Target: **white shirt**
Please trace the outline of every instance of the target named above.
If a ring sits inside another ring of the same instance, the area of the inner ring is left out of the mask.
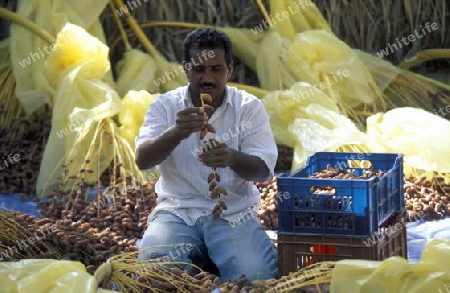
[[[199,217],[212,213],[216,200],[211,199],[207,179],[213,169],[205,166],[197,159],[196,155],[202,142],[199,137],[201,133],[194,133],[188,138],[183,140],[161,164],[156,167],[160,175],[155,187],[158,198],[156,207],[150,216],[161,210],[168,210],[179,216],[189,225],[194,225]],[[263,160],[271,172],[265,181],[272,180],[278,152],[269,122],[269,117],[261,101],[253,95],[233,87],[227,86],[225,99],[221,106],[214,112],[208,122],[216,128],[216,134],[210,133],[204,138],[213,137],[220,142],[225,142],[229,147],[250,155],[257,156]],[[194,107],[187,85],[160,95],[151,104],[146,114],[144,122],[136,139],[136,149],[145,141],[161,134],[168,128],[176,123],[177,113],[187,107]],[[260,194],[253,182],[246,181],[237,175],[234,171],[228,168],[216,168],[216,172],[221,176],[218,185],[224,187],[229,195],[222,195],[221,199],[226,203],[228,209],[224,211],[222,218],[230,221],[251,213],[255,214],[260,205]]]

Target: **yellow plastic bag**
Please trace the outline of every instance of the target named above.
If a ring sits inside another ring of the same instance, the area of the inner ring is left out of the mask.
[[[108,129],[111,133],[114,129],[109,119],[118,113],[121,108],[121,101],[118,95],[110,85],[101,80],[105,73],[109,71],[110,65],[108,57],[109,49],[101,41],[87,33],[84,29],[72,24],[67,24],[58,35],[55,50],[48,58],[46,66],[47,77],[55,87],[51,132],[45,149],[37,183],[37,191],[39,195],[44,195],[44,191],[50,190],[59,183],[58,178],[63,170],[61,166],[71,161],[71,175],[75,175],[84,163],[85,158],[90,155],[86,150],[93,149],[91,145],[97,139],[95,133],[104,133],[100,129]],[[113,146],[111,136],[103,135],[96,143],[96,148],[101,150],[101,154],[95,154],[102,159],[96,160],[90,157],[95,165],[91,167],[93,173],[85,175],[87,181],[94,182],[109,165],[113,157]]]
[[[11,38],[8,38],[1,41],[0,42],[0,64],[2,64],[4,66],[8,66],[10,65],[6,63],[8,59],[10,59],[9,47],[10,39]]]
[[[138,91],[130,90],[123,99],[122,102],[123,107],[118,116],[120,127],[120,133],[125,138],[134,154],[135,150],[135,140],[144,121],[146,113],[151,103],[157,98],[159,94],[151,94],[144,90]],[[142,175],[147,181],[155,181],[159,178],[159,174],[155,169],[150,172],[143,172]]]
[[[299,0],[301,1],[295,0],[288,0],[287,2],[287,6],[289,10],[294,12],[291,12],[290,19],[294,28],[295,32],[298,33],[308,30],[312,29],[310,24],[303,14],[305,8],[309,6],[305,1]],[[313,6],[312,2],[310,2]]]
[[[145,90],[151,93],[155,93],[159,91],[158,83],[155,80],[156,66],[154,58],[148,54],[136,49],[129,49],[124,55],[124,59],[120,60],[117,65],[117,72],[118,76],[115,87],[120,97],[124,97],[130,90],[140,91],[138,90]]]
[[[401,70],[400,68],[385,60],[374,55],[368,53],[364,51],[356,49],[353,49],[353,53],[354,51],[364,63],[370,72],[375,72],[379,71],[384,73],[382,75],[378,74],[373,76],[378,87],[383,93],[394,80],[400,74]]]
[[[0,284],[2,293],[88,293],[105,292],[103,293],[114,292],[109,290],[98,290],[99,284],[95,277],[86,272],[84,265],[78,262],[72,261],[41,259],[30,259],[16,262],[0,262]]]
[[[406,176],[413,175],[422,170],[426,172],[450,172],[450,158],[448,155],[450,140],[448,133],[450,133],[450,121],[428,112],[420,109],[406,107],[394,109],[385,113],[381,113],[370,116],[367,120],[367,134],[380,144],[389,152],[396,152],[405,154],[404,163],[405,167],[404,172]]]
[[[448,265],[450,262],[450,239],[437,239],[429,242],[426,246],[423,252],[420,263],[414,264],[410,264],[406,259],[399,257],[392,257],[383,261],[347,260],[339,261],[334,268],[330,288],[330,292],[337,293],[379,293],[383,292],[414,293],[432,292],[443,293],[450,289],[450,268]]]
[[[369,84],[371,78],[365,66],[356,53],[354,53],[350,47],[336,37],[322,30],[310,30],[298,34],[287,52],[286,63],[291,65],[289,69],[299,81],[304,81],[309,83],[314,86],[326,88],[329,96],[338,103],[343,103],[343,106],[351,108],[364,103],[372,103],[374,100]]]
[[[217,29],[227,34],[233,46],[233,53],[252,70],[255,71],[257,70],[256,53],[258,50],[262,41],[267,33],[266,31],[258,31],[254,31],[244,28],[218,27]]]
[[[266,34],[259,47],[256,57],[256,66],[258,79],[262,88],[270,91],[287,89],[301,79],[296,79],[290,72],[289,66],[285,60],[285,56],[291,44],[289,40],[281,35],[275,30],[271,29]]]
[[[342,114],[354,121],[359,129],[363,129],[367,115],[365,109],[368,105],[373,106],[379,99],[380,92],[368,69],[353,50],[335,36],[323,30],[309,30],[295,34],[294,38],[290,37],[292,33],[290,24],[284,27],[277,25],[284,29],[284,34],[280,33],[278,29],[271,28],[265,35],[259,46],[256,56],[257,73],[261,88],[271,91],[288,89],[298,82],[305,82],[311,85],[315,90],[324,92],[331,98],[334,103],[338,104]],[[278,5],[274,8],[279,9]]]
[[[130,90],[123,99],[122,102],[123,107],[118,116],[119,121],[121,125],[120,129],[122,134],[127,140],[130,146],[134,150],[135,148],[135,140],[143,123],[144,123],[145,115],[151,103],[157,98],[159,94],[151,94],[144,90],[138,91]]]
[[[52,53],[55,44],[49,44],[20,25],[13,24],[11,27],[10,49],[14,75],[16,79],[16,94],[27,113],[30,114],[44,104],[48,103],[53,108],[55,88],[51,85],[44,72],[46,60]],[[41,0],[19,0],[17,8],[17,13],[21,16],[33,22],[54,37],[60,32],[67,22],[83,27],[91,34],[97,37],[104,43],[106,43],[99,17],[109,0],[100,0],[96,1],[86,0],[73,1],[57,0],[39,1]],[[112,73],[104,75],[103,79],[112,85]],[[63,42],[59,41],[61,45],[66,44],[70,46],[70,40]]]
[[[283,18],[280,22],[275,18],[270,18],[273,26],[279,34],[290,41],[293,41],[295,37],[295,32],[291,17]],[[286,16],[287,11],[289,16],[288,8],[293,9],[288,5],[287,1],[270,0],[270,9],[271,15],[279,16],[282,15]]]
[[[297,139],[295,135],[287,130],[295,119],[301,117],[307,117],[308,113],[305,113],[305,108],[312,103],[319,105],[331,111],[339,112],[337,105],[324,93],[321,91],[316,91],[310,84],[303,82],[297,82],[288,90],[283,90],[273,91],[266,95],[261,100],[264,105],[266,110],[270,116],[270,123],[277,143],[292,147],[296,145]]]
[[[297,79],[291,74],[290,69],[291,64],[286,63],[286,54],[291,46],[291,42],[295,39],[295,33],[293,25],[289,17],[279,21],[274,18],[266,19],[251,30],[252,32],[257,33],[266,29],[264,36],[259,45],[256,56],[256,68],[257,76],[262,89],[271,91],[288,89],[296,82],[301,80]],[[286,1],[269,0],[271,14],[279,16],[287,11]]]
[[[293,159],[292,170],[296,170],[305,164],[307,156],[315,152],[324,151],[335,151],[339,148],[345,145],[360,145],[359,151],[372,152],[381,152],[385,150],[363,132],[359,130],[351,120],[341,114],[336,103],[323,91],[314,87],[307,83],[300,82],[295,84],[288,90],[271,92],[263,98],[261,100],[270,116],[270,123],[277,143],[283,144],[294,148],[294,155]]]
[[[181,64],[174,62],[169,61],[158,52],[153,52],[154,56],[156,70],[154,79],[154,83],[158,86],[159,90],[156,92],[163,93],[178,88],[178,87],[187,85],[188,80],[185,74],[184,69]]]
[[[101,79],[110,69],[110,65],[108,57],[109,51],[108,47],[95,37],[89,34],[86,30],[81,27],[68,23],[63,28],[58,34],[56,43],[53,51],[48,58],[46,64],[46,68],[47,78],[53,87],[61,87],[61,83],[68,74],[76,74],[76,77],[88,80],[95,79]]]
[[[355,125],[349,119],[342,115],[325,109],[316,105],[310,105],[305,109],[319,116],[316,117],[311,115],[306,118],[298,118],[290,125],[288,130],[295,135],[297,139],[297,143],[294,148],[294,154],[292,166],[293,171],[298,169],[304,165],[308,156],[315,152],[330,151],[332,152],[345,145],[361,145],[361,151],[368,152],[373,152],[373,149],[368,147],[369,138],[364,133],[357,129]]]

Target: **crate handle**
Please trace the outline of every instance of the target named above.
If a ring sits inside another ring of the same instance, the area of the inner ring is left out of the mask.
[[[318,244],[314,244],[310,246],[310,252],[313,254],[320,254],[333,255],[337,253],[337,250],[335,246],[334,245]]]
[[[326,195],[334,195],[336,192],[335,188],[331,186],[311,186],[309,189],[311,195],[325,194]]]
[[[373,165],[371,161],[369,160],[347,160],[347,168],[351,168],[366,169],[372,168]]]

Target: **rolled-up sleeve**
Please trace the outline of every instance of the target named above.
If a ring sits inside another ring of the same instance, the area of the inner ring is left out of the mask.
[[[135,150],[137,150],[140,145],[147,140],[151,139],[158,136],[162,133],[169,127],[167,117],[167,111],[162,102],[162,95],[161,95],[153,101],[150,105],[146,113],[143,125],[141,127],[138,135],[135,140]]]
[[[274,137],[269,122],[269,116],[260,100],[255,100],[248,104],[249,108],[243,116],[241,122],[242,135],[240,147],[240,151],[247,154],[259,157],[264,161],[270,172],[269,176],[266,178],[266,182],[272,180],[274,175],[274,171],[278,155],[278,151]]]

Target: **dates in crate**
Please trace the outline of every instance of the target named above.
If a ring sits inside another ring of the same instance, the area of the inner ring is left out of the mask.
[[[380,170],[376,170],[375,168],[367,169],[363,170],[362,174],[358,176],[355,169],[348,169],[340,167],[341,168],[333,168],[329,163],[325,169],[315,172],[308,177],[312,178],[316,178],[339,179],[353,179],[366,180],[371,178],[375,176],[380,177],[385,173]]]

